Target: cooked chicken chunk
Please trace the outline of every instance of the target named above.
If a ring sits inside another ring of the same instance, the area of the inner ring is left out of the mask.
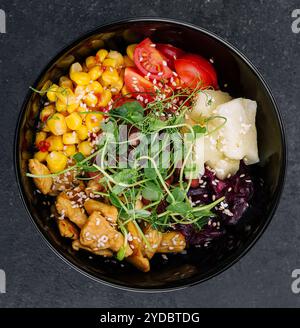
[[[41,163],[36,159],[30,159],[29,162],[29,170],[31,174],[40,175],[46,175],[50,174],[50,173],[49,169],[45,165]],[[51,177],[47,177],[45,178],[35,178],[33,179],[36,186],[41,192],[45,195],[49,193],[51,189],[52,183],[53,182]]]
[[[79,234],[78,230],[74,224],[68,220],[66,219],[59,219],[58,218],[57,223],[61,236],[63,237],[70,238],[74,240],[79,238]]]
[[[103,185],[99,183],[99,178],[94,178],[96,179],[89,180],[87,185],[86,192],[89,197],[91,193],[92,195],[94,191],[99,191],[97,192],[104,191],[104,189]]]
[[[113,256],[113,252],[112,251],[108,249],[94,250],[87,246],[82,245],[79,240],[74,240],[72,244],[73,249],[77,251],[81,249],[83,249],[89,252],[91,252],[97,255],[103,256],[106,257],[111,257]]]
[[[127,229],[130,234],[130,238],[129,242],[130,246],[133,251],[132,255],[126,258],[126,260],[135,266],[140,270],[144,272],[148,272],[150,269],[150,264],[148,258],[144,257],[143,252],[144,246],[139,233],[134,223],[130,221],[127,225]]]
[[[85,224],[82,228],[80,235],[80,241],[83,245],[88,247],[95,251],[103,249],[110,249],[116,253],[124,244],[124,238],[122,234],[116,230],[102,214],[100,211],[94,211],[90,216]]]
[[[69,220],[76,224],[81,229],[86,222],[87,220],[87,217],[85,213],[83,208],[75,207],[74,205],[65,192],[63,192],[57,196],[56,203],[56,208],[59,214],[65,217],[69,218]]]
[[[94,211],[98,211],[111,223],[116,223],[118,215],[118,211],[116,207],[115,206],[106,204],[95,200],[89,199],[85,201],[84,206],[88,214],[91,215]]]
[[[157,252],[162,253],[171,253],[180,252],[184,250],[186,246],[186,244],[185,237],[180,232],[172,231],[171,232],[167,232],[162,234],[162,239],[160,244],[157,250]]]
[[[144,249],[143,252],[145,256],[149,259],[151,259],[154,255],[158,248],[161,243],[162,239],[162,233],[157,230],[152,228],[151,225],[148,225],[143,231],[151,247],[151,249],[148,248],[147,245],[144,245]]]
[[[72,170],[53,178],[53,183],[51,188],[51,192],[49,193],[51,196],[55,196],[59,194],[60,192],[64,191],[69,190],[77,186],[79,182],[80,181],[76,179],[76,174],[77,174],[75,170]]]

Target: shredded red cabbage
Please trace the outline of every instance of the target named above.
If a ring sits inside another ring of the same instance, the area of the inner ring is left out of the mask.
[[[243,162],[241,162],[239,171],[234,175],[222,180],[217,179],[214,171],[206,168],[204,176],[202,178],[203,184],[202,182],[198,188],[190,188],[188,195],[192,200],[195,205],[207,204],[225,195],[225,200],[217,206],[214,212],[216,213],[216,218],[212,218],[206,226],[199,230],[194,225],[178,225],[177,229],[184,234],[189,245],[202,245],[223,234],[224,234],[226,226],[236,224],[241,218],[249,206],[249,202],[253,196],[254,190],[254,181],[250,174],[249,169]]]

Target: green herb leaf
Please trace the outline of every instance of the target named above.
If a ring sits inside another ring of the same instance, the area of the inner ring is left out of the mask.
[[[171,212],[176,213],[183,215],[184,215],[191,210],[191,205],[184,202],[175,202],[177,203],[170,204],[166,209]]]
[[[150,117],[147,122],[148,126],[148,129],[152,132],[159,130],[166,126],[167,126],[167,122],[159,119],[158,118]]]
[[[122,118],[129,122],[136,123],[138,123],[142,121],[144,117],[144,109],[140,103],[136,101],[131,101],[133,102],[127,102],[122,105],[119,107],[112,109],[108,114],[112,117],[118,118]]]
[[[185,192],[178,187],[174,188],[171,192],[171,193],[173,196],[176,202],[182,202],[185,198]],[[169,195],[166,200],[170,203],[174,202],[173,201],[171,197]]]
[[[142,191],[142,196],[146,199],[152,201],[156,201],[161,199],[163,192],[162,194],[162,190],[153,182],[149,181],[145,183],[145,186],[143,190]]]
[[[156,179],[157,175],[157,174],[154,168],[145,168],[144,170],[144,174],[145,178],[151,179],[152,180]]]
[[[202,134],[206,133],[206,127],[202,127],[199,125],[194,125],[193,128],[194,133],[197,134]]]
[[[131,209],[133,210],[129,210],[128,213],[129,217],[130,215],[134,215],[136,219],[141,218],[146,218],[150,216],[151,214],[152,213],[146,210],[141,209],[137,210],[135,209]]]
[[[111,204],[118,208],[122,208],[121,201],[117,195],[113,193],[110,193],[109,199],[110,199]]]
[[[118,183],[127,184],[131,184],[137,181],[138,175],[138,173],[136,169],[123,169],[122,171],[118,172],[112,176],[114,180]],[[117,184],[112,188],[112,192],[117,195],[121,193],[126,187]]]
[[[125,258],[126,248],[125,246],[122,246],[117,253],[116,258],[118,261],[121,261]]]
[[[82,162],[85,158],[85,156],[80,152],[79,152],[75,154],[74,153],[73,158],[76,162],[77,163],[78,163]]]

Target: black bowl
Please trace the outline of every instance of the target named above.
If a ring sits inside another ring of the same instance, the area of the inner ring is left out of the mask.
[[[144,290],[151,291],[176,289],[202,282],[218,274],[229,267],[243,256],[254,244],[270,222],[278,203],[283,185],[286,165],[286,149],[282,121],[273,97],[267,85],[255,67],[235,48],[215,35],[196,26],[167,19],[141,18],[143,19],[131,19],[102,26],[80,38],[59,53],[46,67],[33,86],[40,88],[46,80],[57,80],[74,60],[79,60],[103,46],[112,49],[123,51],[129,43],[138,42],[148,35],[155,42],[169,43],[194,53],[198,53],[207,58],[213,58],[218,74],[221,89],[225,89],[234,97],[245,97],[258,101],[257,122],[260,163],[256,167],[256,172],[265,181],[265,191],[263,203],[254,197],[250,207],[238,224],[230,229],[226,235],[213,242],[208,249],[196,248],[188,250],[186,255],[176,255],[169,257],[169,261],[164,261],[159,255],[153,259],[152,270],[148,273],[142,273],[130,265],[122,266],[118,263],[85,253],[72,250],[69,240],[60,237],[56,224],[50,217],[49,206],[45,205],[45,198],[35,193],[32,180],[25,176],[27,169],[27,160],[32,153],[31,140],[36,122],[36,118],[41,105],[39,95],[29,92],[22,108],[17,126],[15,142],[15,164],[18,183],[25,206],[32,220],[54,252],[74,268],[94,280],[114,286],[134,290]]]

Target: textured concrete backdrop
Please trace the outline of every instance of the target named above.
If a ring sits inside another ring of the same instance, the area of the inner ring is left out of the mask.
[[[183,307],[187,306],[204,307],[229,307],[300,306],[300,295],[291,294],[291,271],[300,266],[300,225],[298,216],[300,212],[300,172],[299,131],[300,113],[299,104],[300,68],[299,64],[300,34],[293,34],[291,30],[291,11],[300,6],[299,1],[254,1],[223,0],[199,1],[193,0],[175,1],[151,0],[143,1],[85,0],[67,1],[61,0],[33,1],[1,0],[0,7],[7,13],[7,34],[0,34],[0,159],[1,163],[0,178],[0,268],[7,272],[7,294],[0,294],[0,307],[141,307]],[[163,294],[140,294],[113,289],[91,281],[66,265],[52,253],[28,219],[19,197],[13,170],[13,136],[17,117],[26,92],[40,71],[59,50],[82,33],[104,23],[128,17],[135,17],[145,15],[176,18],[199,25],[216,33],[240,49],[259,69],[271,86],[284,118],[289,146],[289,166],[287,180],[281,203],[271,224],[254,248],[238,263],[221,275],[203,284],[181,291]]]

